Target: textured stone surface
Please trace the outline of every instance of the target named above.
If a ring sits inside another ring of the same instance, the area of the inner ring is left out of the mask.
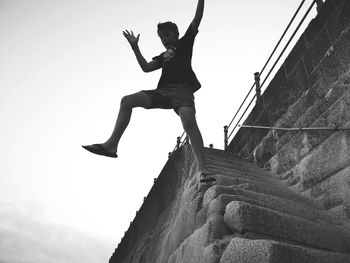
[[[349,25],[350,17],[350,6],[349,1],[345,0],[331,0],[334,4],[336,6],[337,10],[331,19],[327,22],[326,26],[332,41],[336,41],[339,36],[343,30],[345,30],[348,25]]]
[[[285,61],[271,82],[262,95],[263,107],[257,105],[261,113],[253,110],[243,123],[267,126],[284,127],[319,127],[350,126],[350,1],[338,0],[327,0],[318,14],[310,23]],[[348,132],[338,132],[321,130],[300,132],[272,131],[267,131],[260,133],[251,129],[246,128],[238,131],[227,148],[233,153],[270,170],[292,190],[313,198],[315,190],[309,189],[326,189],[331,182],[330,178],[349,165],[350,159]],[[333,211],[334,221],[344,224],[350,224],[348,213],[348,198],[340,184],[329,185],[329,189],[333,189],[333,194],[323,194],[321,198],[315,197],[317,202],[324,207]],[[350,186],[345,187],[348,191]]]
[[[321,220],[329,222],[332,222],[332,220],[329,216],[314,208],[297,202],[286,199],[281,198],[270,195],[261,194],[253,192],[241,190],[237,190],[236,195],[228,194],[222,194],[210,202],[208,206],[207,213],[208,218],[213,215],[224,215],[227,204],[233,201],[239,201],[261,207],[295,216],[303,218],[312,221],[316,221]]]
[[[233,238],[222,257],[220,263],[273,263],[346,263],[350,262],[350,255],[346,255],[337,253],[332,253],[328,251],[322,251],[310,248],[303,247],[270,240],[252,240],[241,238]]]
[[[321,183],[315,186],[310,188],[306,194],[311,196],[311,197],[316,199],[325,206],[323,207],[328,210],[335,207],[343,206],[345,207],[346,217],[350,219],[350,193],[349,189],[350,183],[350,167],[348,166],[337,173],[331,177],[325,180]]]
[[[166,262],[177,263],[219,263],[228,253],[227,246],[231,240],[240,237],[256,239],[261,238],[273,240],[277,238],[304,245],[332,249],[336,251],[346,250],[347,246],[343,244],[345,236],[346,229],[325,223],[329,219],[326,211],[321,211],[315,203],[291,191],[284,185],[279,182],[268,172],[262,170],[244,161],[236,159],[229,154],[216,150],[207,150],[206,154],[208,160],[216,161],[217,169],[220,169],[219,163],[224,165],[224,169],[227,178],[231,177],[234,184],[237,176],[250,176],[251,183],[225,186],[219,185],[204,185],[198,184],[198,174],[195,159],[189,145],[186,144],[171,161],[172,165],[166,165],[168,176],[178,179],[172,183],[176,188],[172,201],[163,203],[167,204],[160,213],[154,207],[148,211],[153,213],[154,222],[146,221],[148,226],[142,230],[143,235],[139,236],[140,230],[135,232],[134,222],[139,222],[138,216],[143,217],[141,209],[123,240],[112,257],[109,263],[162,263]],[[318,199],[325,197],[333,188],[314,189],[314,194],[319,193]],[[291,252],[280,248],[281,252],[272,254],[278,262]],[[160,202],[159,198],[152,199],[152,195],[146,198],[149,207]],[[339,175],[339,180],[333,183],[335,188],[349,181]],[[239,204],[238,209],[231,209],[234,203]],[[346,196],[346,186],[341,194]],[[174,177],[174,169],[180,176]],[[156,184],[162,182],[162,180],[157,180]],[[253,247],[256,251],[252,255],[260,250]]]
[[[304,191],[309,188],[314,186],[328,178],[349,165],[350,165],[350,134],[347,132],[339,132],[334,134],[321,145],[311,153],[301,160],[302,161],[290,171],[290,177],[293,178],[298,177],[301,179],[291,187],[297,191]]]
[[[210,200],[211,201],[217,197],[222,194],[237,195],[243,195],[253,199],[267,198],[267,196],[272,196],[275,198],[280,198],[296,202],[312,207],[316,205],[315,203],[302,196],[298,195],[291,191],[285,186],[281,186],[276,183],[275,184],[271,184],[270,189],[262,188],[256,185],[252,184],[247,184],[231,186],[218,185],[218,184],[211,187],[205,192],[203,202],[203,206],[209,204]]]
[[[219,255],[219,251],[209,251],[210,245],[209,244],[215,240],[221,238],[225,235],[230,234],[230,230],[225,224],[222,216],[218,216],[214,218],[211,218],[208,223],[207,223],[197,230],[184,241],[174,252],[170,257],[168,263],[177,263],[204,262],[212,260],[217,256],[214,255]],[[207,245],[209,248],[206,250]]]
[[[319,64],[325,55],[327,51],[330,47],[331,46],[331,42],[328,36],[328,34],[325,28],[324,28],[313,43],[304,56],[304,61],[308,74],[311,74],[314,70]]]
[[[350,245],[350,237],[346,236],[343,237],[340,230],[329,224],[312,222],[282,213],[263,208],[238,201],[233,201],[226,208],[225,216],[225,221],[233,231],[237,231],[241,233],[248,232],[253,232],[300,243],[308,244],[308,245],[333,251],[342,253],[346,252],[350,252],[349,243]]]

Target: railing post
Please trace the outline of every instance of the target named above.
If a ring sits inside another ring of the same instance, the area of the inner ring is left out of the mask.
[[[256,92],[256,100],[258,101],[260,99],[261,95],[260,77],[260,73],[259,72],[255,72],[254,75],[255,82]]]
[[[181,137],[177,137],[177,140],[176,149],[179,149],[181,142]]]
[[[323,1],[321,0],[314,0],[315,3],[316,1],[317,7],[317,11],[319,14],[321,10],[323,5]]]
[[[224,127],[224,149],[226,150],[228,146],[228,127],[226,124]]]

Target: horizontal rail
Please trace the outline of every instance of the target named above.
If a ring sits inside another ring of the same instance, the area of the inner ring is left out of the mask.
[[[274,130],[293,131],[301,131],[320,130],[333,130],[337,131],[344,130],[350,130],[350,127],[340,127],[336,126],[330,127],[293,127],[289,128],[277,127],[261,126],[245,125],[239,125],[239,127],[244,128],[263,129]]]
[[[259,87],[257,87],[257,93],[253,97],[244,111],[240,116],[239,120],[236,123],[230,133],[229,129],[238,115],[246,101],[252,90],[254,86],[258,85],[256,80],[260,81],[260,77],[262,73],[265,69],[268,63],[269,63],[277,48],[286,34],[292,23],[299,12],[305,1],[303,0],[294,14],[287,27],[283,33],[272,53],[268,59],[260,73],[255,73],[255,82],[244,99],[239,108],[236,112],[229,125],[225,126],[225,149],[227,148],[229,140],[235,131],[240,122],[245,115],[248,110],[251,106],[255,98],[258,100],[260,97],[260,91],[280,60],[283,55],[303,23],[313,7],[316,4],[321,6],[321,1],[312,1],[312,2],[303,16],[301,20],[298,24],[281,52],[271,68],[264,79],[261,86],[259,82]]]
[[[281,42],[289,29],[291,25],[295,19],[300,10],[303,5],[305,1],[306,0],[303,0],[299,6],[298,7],[292,18],[284,31],[278,42],[275,46],[273,50],[265,64],[259,74],[259,78],[263,72],[272,58]],[[248,92],[246,96],[236,112],[236,113],[229,124],[227,126],[228,130],[230,128],[233,122],[237,116],[248,97],[256,84],[257,83],[254,83]],[[232,130],[234,131],[236,127]]]

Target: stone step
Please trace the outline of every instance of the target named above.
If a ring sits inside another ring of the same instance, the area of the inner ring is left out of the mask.
[[[321,250],[295,245],[284,243],[279,241],[267,240],[263,239],[257,240],[253,240],[239,237],[235,237],[231,241],[222,255],[220,263],[264,263],[350,263],[350,255],[348,254],[337,253]]]
[[[239,201],[233,201],[227,205],[224,217],[227,224],[233,231],[237,231],[240,233],[251,232],[265,235],[277,238],[277,239],[288,240],[292,242],[309,245],[316,248],[329,250],[334,252],[345,253],[350,252],[350,236],[342,231],[337,226],[321,222],[313,222],[297,217],[278,212]]]
[[[215,156],[206,156],[206,160],[209,162],[216,163],[220,165],[223,165],[240,169],[244,170],[245,167],[248,167],[249,170],[254,171],[266,171],[263,169],[258,167],[251,163],[244,161],[236,159],[226,158],[222,158]]]
[[[239,163],[243,164],[250,163],[249,161],[242,159],[231,153],[223,150],[214,149],[210,149],[206,148],[205,151],[206,158],[207,157],[212,158],[216,158],[224,160],[234,161],[235,163]]]
[[[293,192],[285,186],[281,187],[277,185],[269,184],[262,184],[258,182],[250,181],[243,179],[238,179],[218,174],[214,177],[216,177],[216,186],[231,187],[235,189],[249,190],[250,191],[274,196],[302,203],[306,205],[312,206],[318,209],[316,203],[304,197]],[[211,191],[210,188],[206,191]]]
[[[236,181],[234,180],[239,179],[240,179],[241,183],[250,183],[259,185],[264,186],[268,188],[274,189],[277,191],[281,191],[286,192],[295,193],[280,181],[277,180],[273,178],[270,178],[262,176],[243,173],[238,172],[226,169],[223,169],[219,167],[213,167],[215,166],[208,165],[209,171],[210,171],[218,175],[223,176],[222,184],[225,185],[230,185],[230,181],[232,180],[232,185],[237,185]]]
[[[279,182],[274,178],[273,178],[270,176],[266,176],[262,173],[254,172],[248,172],[244,170],[241,170],[234,168],[213,163],[207,162],[207,166],[209,170],[221,171],[225,172],[229,174],[240,176],[248,178],[251,178],[255,180],[264,181],[274,181]]]
[[[214,148],[210,149],[212,148],[205,148],[205,150],[206,154],[211,155],[213,155],[222,157],[237,158],[234,154],[231,153],[224,150],[222,150]]]
[[[263,194],[237,189],[233,194],[222,194],[218,196],[209,203],[207,213],[207,218],[209,218],[213,215],[224,215],[227,205],[233,201],[239,201],[243,202],[260,207],[302,218],[306,220],[318,222],[323,221],[330,223],[332,223],[332,219],[325,214],[320,211],[308,206],[303,205],[303,204],[277,197],[269,195]]]
[[[318,209],[318,208],[314,203],[309,200],[304,198],[305,197],[301,197],[301,199],[292,200],[288,198],[284,198],[280,196],[273,195],[266,193],[259,192],[250,190],[250,189],[233,186],[232,186],[215,185],[206,190],[206,191],[203,198],[203,206],[207,205],[208,204],[214,199],[218,197],[218,196],[222,194],[233,195],[243,195],[249,198],[253,199],[260,200],[263,198],[267,198],[268,195],[270,199],[271,198],[278,198],[286,200],[286,202],[291,202],[293,203],[302,205],[311,209]],[[295,195],[297,194],[293,193],[291,194]]]
[[[210,165],[207,166],[209,170],[210,171],[216,174],[221,175],[232,178],[236,178],[240,179],[245,180],[248,182],[254,182],[260,184],[269,185],[273,184],[277,187],[281,186],[282,187],[287,188],[282,184],[280,184],[274,180],[268,179],[261,176],[255,176],[249,175],[242,173],[237,173],[237,172],[226,169],[223,169],[219,167],[215,167]]]
[[[226,159],[214,156],[206,156],[206,161],[210,163],[215,164],[222,166],[226,166],[230,168],[234,168],[240,170],[249,172],[266,174],[267,176],[271,176],[270,172],[258,167],[253,164],[246,161],[235,159]]]

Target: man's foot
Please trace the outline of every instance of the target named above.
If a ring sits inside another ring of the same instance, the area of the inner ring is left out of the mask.
[[[95,154],[109,157],[113,158],[117,158],[119,156],[116,153],[112,152],[111,152],[105,148],[102,144],[93,144],[91,145],[81,146],[85,149],[90,152]]]
[[[215,173],[207,171],[204,171],[200,173],[200,183],[211,183],[216,182],[216,178],[214,177]]]

